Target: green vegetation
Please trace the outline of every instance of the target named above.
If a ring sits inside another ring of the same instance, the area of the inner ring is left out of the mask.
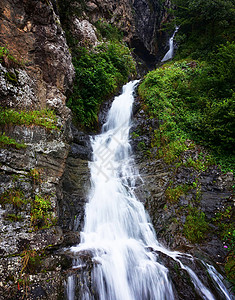
[[[9,189],[0,195],[0,204],[4,205],[3,206],[8,203],[11,204],[13,204],[13,207],[17,209],[21,209],[22,207],[23,206],[28,203],[28,202],[27,198],[26,200],[24,194],[20,189],[14,188],[10,188],[12,189]]]
[[[23,220],[23,217],[21,215],[15,214],[7,214],[5,218],[5,219],[9,220],[13,222],[17,222],[18,220],[18,222]]]
[[[189,60],[185,60],[169,63],[160,68],[148,73],[139,88],[139,93],[145,103],[145,107],[151,118],[156,118],[160,120],[160,124],[159,129],[155,131],[152,145],[158,147],[158,157],[164,157],[168,163],[173,163],[180,154],[188,148],[185,143],[187,138],[203,145],[212,151],[215,156],[225,167],[229,160],[229,170],[234,169],[235,165],[234,152],[235,137],[234,133],[235,123],[235,95],[233,89],[233,83],[234,71],[232,62],[235,57],[235,43],[228,43],[220,47],[215,55],[216,60],[208,62],[202,62]]]
[[[219,227],[219,233],[224,244],[224,248],[228,251],[226,258],[225,269],[227,275],[230,281],[234,284],[235,284],[235,275],[234,271],[235,265],[235,238],[234,217],[234,211],[231,206],[227,206],[229,207],[224,208],[224,210],[218,212],[213,220],[214,224]]]
[[[192,187],[186,184],[182,185],[179,185],[173,188],[170,185],[167,189],[165,193],[166,198],[167,202],[171,203],[172,204],[177,203],[179,199],[179,197],[187,193]]]
[[[30,274],[35,274],[35,272],[39,269],[41,265],[41,261],[44,255],[44,251],[42,250],[38,250],[40,251],[28,249],[26,250],[24,250],[21,254],[22,259],[21,260],[22,265],[21,274],[25,272],[25,273]]]
[[[73,58],[73,62],[76,72],[76,78],[73,93],[68,101],[68,105],[74,113],[77,121],[84,126],[89,127],[94,126],[97,120],[97,113],[102,102],[113,93],[126,81],[127,81],[129,76],[135,72],[135,65],[128,48],[124,44],[117,42],[108,42],[100,45],[89,51],[84,48],[77,49],[77,55]]]
[[[20,189],[16,188],[10,188],[0,195],[0,203],[4,208],[6,204],[12,204],[14,209],[16,209],[16,213],[6,215],[6,219],[13,221],[22,221],[22,216],[17,213],[25,208],[26,204],[30,203],[31,226],[32,226],[34,230],[37,230],[51,227],[55,224],[57,220],[53,216],[53,210],[51,204],[50,197],[48,196],[35,195],[34,199],[30,198],[26,198],[24,194]],[[38,173],[37,175],[36,171],[32,173],[32,179],[36,181],[39,180]]]
[[[23,143],[19,143],[15,141],[16,140],[5,135],[5,131],[3,134],[0,134],[0,148],[4,148],[8,146],[11,147],[18,149],[24,148],[28,147]]]
[[[193,167],[195,170],[200,171],[206,171],[207,168],[211,165],[215,164],[215,159],[211,155],[203,153],[205,152],[200,152],[198,156],[198,158],[194,159],[191,157],[188,158],[186,162],[177,164],[177,166]]]
[[[38,111],[17,111],[13,109],[5,108],[0,108],[0,126],[9,125],[7,124],[14,125],[24,125],[28,126],[32,125],[36,125],[44,127],[50,130],[56,129],[57,130],[58,128],[56,124],[57,122],[57,118],[55,114],[52,110],[45,109]]]
[[[210,57],[211,52],[216,50],[216,47],[221,44],[225,44],[228,40],[230,42],[234,41],[235,35],[235,6],[233,0],[216,0],[218,1],[210,0],[206,1],[202,0],[174,0],[173,2],[176,8],[174,12],[176,24],[180,25],[180,29],[176,37],[180,44],[177,56],[181,58],[190,57],[194,59]]]
[[[4,58],[10,62],[11,64],[15,65],[19,65],[22,63],[18,62],[18,61],[14,56],[10,54],[9,50],[5,47],[0,47],[0,62],[1,64],[4,60]],[[7,73],[10,78],[12,78],[11,74],[13,73]]]
[[[206,220],[205,219],[205,214],[194,207],[189,207],[188,210],[188,216],[187,214],[185,225],[184,223],[183,233],[187,239],[191,241],[193,243],[199,242],[204,238],[206,233],[208,230],[208,224]]]
[[[103,20],[100,20],[95,23],[95,25],[96,29],[103,39],[105,39],[109,41],[122,41],[123,37],[123,35],[121,31],[116,27],[112,24],[108,23],[107,22]]]
[[[50,197],[44,197],[36,195],[34,201],[32,201],[31,206],[31,224],[34,228],[35,230],[39,229],[48,228],[55,224],[56,220],[57,219],[53,218],[53,213],[51,205]]]

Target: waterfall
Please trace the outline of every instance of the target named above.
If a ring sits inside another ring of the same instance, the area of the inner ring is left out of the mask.
[[[138,172],[135,167],[129,140],[129,132],[131,125],[132,104],[134,99],[133,92],[138,80],[126,84],[121,95],[115,98],[101,133],[91,139],[93,151],[93,160],[90,164],[91,180],[91,188],[85,210],[85,222],[80,244],[70,248],[70,250],[76,258],[73,266],[74,270],[85,268],[88,262],[81,257],[88,257],[92,265],[90,278],[92,283],[84,278],[80,284],[79,289],[82,295],[76,296],[76,275],[69,275],[67,283],[67,298],[71,300],[75,299],[88,300],[98,299],[103,300],[168,300],[175,299],[173,291],[173,285],[169,277],[168,270],[159,260],[159,252],[163,253],[176,261],[189,274],[197,292],[204,299],[215,299],[211,292],[207,289],[192,270],[180,261],[181,253],[167,250],[157,240],[149,218],[144,209],[143,204],[135,197],[135,183]],[[183,254],[184,258],[193,259],[190,255]]]
[[[168,61],[168,60],[172,59],[174,52],[174,37],[178,30],[180,28],[176,26],[175,30],[172,36],[170,37],[169,42],[169,49],[167,53],[165,55],[161,61],[162,62]]]

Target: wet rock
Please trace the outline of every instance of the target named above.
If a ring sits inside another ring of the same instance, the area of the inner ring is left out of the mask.
[[[206,171],[190,167],[183,166],[190,156],[195,161],[204,150],[200,147],[196,147],[188,150],[183,153],[180,158],[182,165],[166,164],[163,159],[155,159],[158,149],[152,148],[151,143],[152,132],[158,128],[159,120],[149,121],[145,111],[141,109],[142,105],[137,96],[136,99],[135,112],[131,137],[131,141],[139,170],[143,181],[143,185],[137,188],[137,194],[143,202],[149,214],[159,241],[167,247],[189,253],[196,257],[205,259],[210,262],[222,267],[224,263],[224,259],[226,255],[218,228],[213,219],[218,211],[223,211],[225,207],[233,206],[233,198],[231,192],[231,185],[233,181],[233,175],[229,173],[223,175],[217,166],[209,166]],[[174,260],[160,256],[164,263],[170,270],[170,275],[175,286],[178,299],[200,299],[200,296],[196,296],[194,289],[191,283],[187,281],[188,276],[185,277],[185,271],[179,269]],[[184,235],[184,227],[189,211],[190,207],[205,213],[205,217],[209,227],[204,238],[193,244]],[[189,189],[174,199],[169,199],[166,193],[167,189],[173,189],[179,186],[185,186]],[[193,266],[193,270],[200,275],[203,282],[206,281],[206,271],[197,266]],[[212,281],[207,281],[208,286],[213,286]],[[144,147],[138,146],[143,141]],[[223,272],[223,267],[218,271]],[[221,295],[215,295],[220,299]],[[215,290],[214,286],[211,290]],[[189,147],[191,142],[188,142]]]

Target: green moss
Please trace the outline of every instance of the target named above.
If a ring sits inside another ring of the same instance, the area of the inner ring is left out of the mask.
[[[16,214],[7,214],[5,218],[5,219],[9,220],[13,222],[22,221],[23,219],[24,218],[20,215]]]
[[[32,125],[36,125],[44,127],[50,130],[58,130],[58,128],[56,124],[57,122],[57,118],[55,114],[52,110],[48,110],[46,109],[38,111],[17,111],[13,109],[4,108],[0,108],[0,126],[3,126],[7,124],[16,125],[25,125],[27,126]]]
[[[188,214],[186,218],[186,221],[183,228],[183,233],[187,239],[194,243],[200,242],[203,238],[204,239],[208,230],[208,224],[205,218],[205,214],[197,208],[189,207],[188,210]]]
[[[0,63],[2,63],[5,56],[6,59],[7,57],[7,59],[11,64],[16,65],[23,65],[23,63],[20,63],[14,56],[10,54],[9,50],[5,47],[0,47]],[[6,73],[6,77],[7,76],[11,77],[11,74],[14,74],[14,73],[9,72],[10,74]],[[13,76],[14,78],[14,75]]]
[[[99,20],[94,24],[95,26],[102,38],[104,38],[110,41],[122,41],[123,37],[123,33],[115,26],[114,25],[107,22],[103,20]]]

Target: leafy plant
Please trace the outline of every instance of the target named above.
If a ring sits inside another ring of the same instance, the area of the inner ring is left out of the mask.
[[[101,103],[117,89],[121,85],[127,80],[129,76],[135,72],[135,65],[128,48],[124,44],[117,42],[108,42],[100,45],[89,51],[84,48],[77,49],[77,55],[73,58],[73,62],[76,73],[75,83],[73,93],[68,101],[68,105],[73,111],[78,122],[84,126],[89,127],[94,126],[97,121],[97,116]]]
[[[220,0],[216,1],[210,0],[206,1],[202,0],[174,0],[175,8],[174,14],[176,18],[174,21],[181,26],[177,36],[180,46],[178,50],[178,55],[182,58],[190,56],[193,58],[204,58],[210,55],[211,51],[215,50],[217,45],[226,43],[228,41],[233,41],[235,36],[234,25],[235,15],[234,4],[234,0]]]
[[[25,148],[28,146],[23,143],[20,143],[16,142],[16,140],[5,135],[5,131],[4,133],[0,135],[0,148],[4,148],[8,146],[18,149]]]
[[[95,24],[95,26],[100,34],[101,34],[102,38],[104,38],[108,40],[109,41],[121,41],[123,37],[123,35],[121,31],[115,26],[114,25],[107,22],[103,20],[98,20]]]
[[[28,274],[33,274],[40,268],[41,260],[44,254],[44,251],[40,251],[28,249],[22,251],[21,256],[22,257],[21,261],[22,265],[21,274],[25,272]]]
[[[218,227],[219,229],[219,233],[224,244],[224,248],[228,251],[225,262],[225,270],[229,280],[234,284],[235,284],[235,277],[234,273],[235,263],[235,236],[234,221],[233,223],[234,217],[234,210],[231,206],[227,206],[222,210],[216,213],[216,215],[213,221]]]
[[[208,229],[208,224],[205,218],[205,214],[197,209],[198,208],[189,207],[188,212],[189,212],[186,218],[186,222],[185,222],[183,230],[183,233],[187,239],[191,241],[193,243],[199,242],[204,238],[206,233]]]
[[[179,202],[178,201],[180,196],[188,192],[187,191],[192,187],[190,187],[186,184],[184,185],[179,185],[173,188],[170,185],[167,189],[165,193],[166,198],[167,202],[171,203],[171,204]]]
[[[56,220],[53,216],[53,213],[50,200],[50,197],[43,197],[35,194],[35,198],[31,205],[31,224],[34,228],[35,230],[39,229],[48,228],[55,224]]]
[[[22,208],[22,206],[28,203],[28,202],[27,198],[26,200],[24,194],[20,189],[12,188],[5,191],[5,192],[0,195],[0,204],[4,205],[8,203],[11,204],[13,204],[14,207],[18,209]]]
[[[188,149],[185,142],[188,138],[207,147],[215,159],[219,156],[223,166],[229,157],[230,161],[230,169],[234,169],[235,162],[233,145],[235,144],[234,127],[235,129],[235,100],[232,88],[233,88],[231,77],[233,73],[231,63],[235,56],[233,50],[233,44],[228,44],[223,46],[217,51],[216,62],[212,60],[208,63],[189,60],[180,61],[169,63],[160,68],[148,73],[139,87],[139,93],[144,101],[143,106],[150,116],[159,120],[159,128],[155,131],[152,142],[152,146],[157,147],[157,156],[163,158],[166,162],[171,163],[177,160],[182,152]],[[203,162],[199,159],[196,163],[188,162],[202,170],[210,164],[205,161],[205,166],[199,163]],[[227,76],[224,66],[223,59],[224,55],[229,65]],[[223,81],[222,87],[219,89],[217,83]]]

